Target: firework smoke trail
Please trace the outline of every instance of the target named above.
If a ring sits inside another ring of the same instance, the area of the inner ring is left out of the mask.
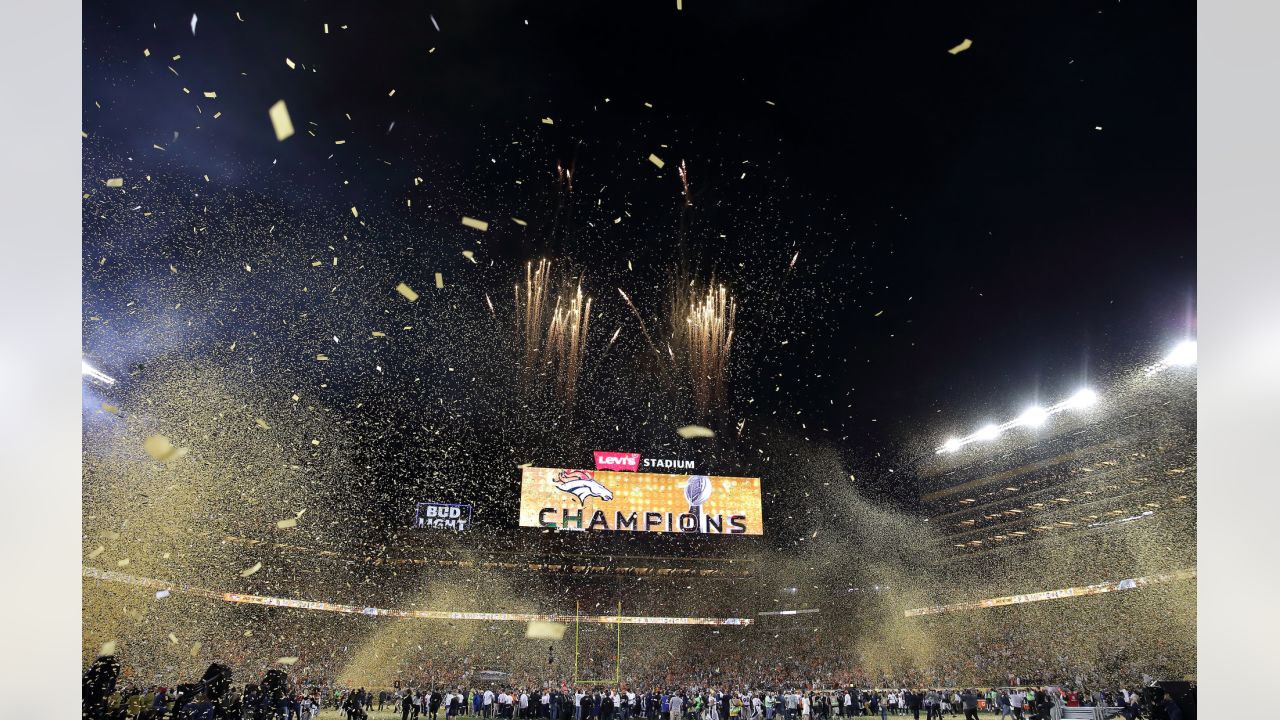
[[[632,312],[640,323],[641,330],[644,337],[652,350],[659,355],[661,354],[648,332],[642,317],[626,293],[621,288],[617,288],[619,292]]]
[[[717,286],[713,277],[705,291],[693,283],[686,286],[678,282],[672,306],[673,311],[671,319],[674,340],[681,351],[679,359],[687,368],[697,408],[703,413],[723,408],[727,400],[728,371],[736,320],[736,301],[723,284]]]

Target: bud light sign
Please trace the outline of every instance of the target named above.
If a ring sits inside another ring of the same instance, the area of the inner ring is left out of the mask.
[[[458,504],[428,503],[417,503],[416,510],[415,527],[422,529],[444,529],[458,531],[464,531],[469,529],[471,522],[472,508],[471,504]]]

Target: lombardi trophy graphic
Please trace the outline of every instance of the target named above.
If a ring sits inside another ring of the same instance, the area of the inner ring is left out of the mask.
[[[690,505],[689,514],[695,515],[697,532],[703,532],[703,519],[701,513],[701,508],[708,500],[712,493],[712,484],[709,476],[699,475],[689,476],[684,492],[685,496]]]

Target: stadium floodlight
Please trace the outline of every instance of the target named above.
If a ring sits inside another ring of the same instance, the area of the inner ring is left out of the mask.
[[[1001,433],[1001,427],[995,424],[988,424],[980,429],[974,434],[974,438],[978,440],[990,441],[999,437]]]
[[[1067,400],[1066,406],[1073,409],[1082,409],[1091,406],[1097,402],[1097,396],[1096,392],[1088,388],[1084,388],[1078,391]]]
[[[1185,340],[1174,347],[1172,351],[1164,358],[1163,363],[1168,366],[1189,366],[1197,364],[1197,342],[1194,340]]]
[[[115,380],[95,368],[86,361],[82,359],[82,376],[87,376],[96,381],[109,386],[115,384]]]
[[[1017,423],[1019,426],[1031,428],[1038,428],[1044,425],[1048,417],[1048,413],[1043,408],[1033,405],[1025,410],[1018,418]]]

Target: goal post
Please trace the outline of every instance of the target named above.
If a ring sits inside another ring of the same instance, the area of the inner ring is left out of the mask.
[[[575,646],[574,679],[575,685],[581,684],[590,685],[620,685],[621,632],[621,602],[617,602],[617,608],[615,644],[615,674],[613,678],[599,679],[589,679],[581,678],[579,665],[580,653],[580,601],[575,604]]]

